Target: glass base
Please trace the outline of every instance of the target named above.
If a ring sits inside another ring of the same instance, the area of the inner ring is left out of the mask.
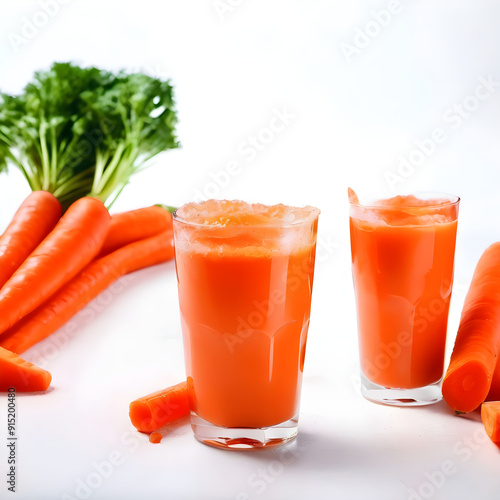
[[[248,451],[279,446],[289,442],[297,436],[298,428],[298,414],[288,421],[270,427],[262,428],[233,428],[221,427],[214,425],[198,416],[195,412],[191,412],[191,425],[196,439],[205,444],[211,446],[231,450],[244,451]]]
[[[433,404],[438,402],[442,399],[441,386],[441,381],[422,387],[416,388],[389,388],[378,385],[370,381],[361,373],[361,393],[367,400],[385,405],[400,406],[421,406]]]

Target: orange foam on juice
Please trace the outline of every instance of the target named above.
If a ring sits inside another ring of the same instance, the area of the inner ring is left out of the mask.
[[[211,200],[201,203],[190,203],[180,208],[174,216],[176,263],[187,375],[189,380],[191,407],[200,417],[215,425],[227,427],[267,427],[286,421],[297,415],[309,318],[315,254],[317,219],[320,211],[311,207],[295,208],[282,205],[268,206],[237,201],[220,201]]]
[[[367,207],[351,201],[350,231],[354,281],[356,292],[361,369],[367,379],[381,386],[395,388],[413,388],[422,387],[439,381],[443,373],[444,354],[449,306],[452,288],[454,255],[457,226],[458,202],[446,198],[422,199],[412,196],[398,196],[378,201]]]

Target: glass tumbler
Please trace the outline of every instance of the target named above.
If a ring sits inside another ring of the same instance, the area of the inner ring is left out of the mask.
[[[459,202],[459,197],[436,193],[399,196],[384,200],[376,200],[362,206],[354,195],[350,203],[350,226],[352,267],[357,309],[362,394],[371,401],[395,405],[422,405],[434,403],[441,399],[440,383],[442,379],[449,306],[452,290],[454,258]]]
[[[319,209],[311,207],[298,208],[281,205],[270,206],[234,201],[209,200],[201,203],[190,203],[179,208],[173,215],[176,266],[187,378],[191,412],[191,424],[196,438],[205,444],[228,449],[250,449],[274,446],[292,440],[297,434],[300,393],[310,313]]]

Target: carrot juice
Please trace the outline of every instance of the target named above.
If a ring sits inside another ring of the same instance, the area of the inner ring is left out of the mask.
[[[362,378],[362,393],[369,399],[390,404],[428,404],[441,399],[439,384],[442,378],[449,305],[451,298],[459,199],[445,195],[427,196],[399,196],[375,202],[367,206],[360,205],[355,194],[350,206],[350,226],[353,273],[357,307],[360,358]]]
[[[295,436],[309,318],[314,266],[318,210],[312,207],[296,208],[282,205],[268,206],[237,201],[222,201],[210,200],[202,203],[190,203],[177,210],[174,215],[175,254],[186,368],[192,414],[201,425],[193,425],[195,436],[203,442],[228,448],[233,443],[255,447],[278,443]],[[286,432],[268,433],[263,440],[240,429],[271,429],[284,423],[293,435],[287,437]],[[224,428],[217,437],[217,428]]]

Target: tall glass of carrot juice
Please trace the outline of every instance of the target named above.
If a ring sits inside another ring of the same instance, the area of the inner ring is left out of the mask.
[[[310,311],[319,210],[312,207],[297,208],[280,205],[269,206],[238,201],[209,200],[201,203],[189,203],[179,208],[173,215],[176,266],[187,378],[191,411],[191,424],[196,438],[205,444],[228,449],[250,449],[274,446],[292,440],[297,435],[299,403]]]
[[[442,377],[449,306],[452,290],[455,246],[459,203],[459,197],[442,194],[424,194],[401,196],[374,201],[362,205],[350,189],[350,227],[353,276],[357,308],[362,394],[368,399],[376,402],[401,406],[430,404],[441,400],[440,382]]]

